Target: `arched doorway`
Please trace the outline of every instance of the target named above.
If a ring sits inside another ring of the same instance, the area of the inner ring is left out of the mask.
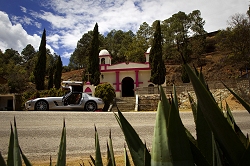
[[[122,81],[122,97],[134,97],[134,80],[130,77],[125,77]]]
[[[154,94],[154,85],[153,84],[149,84],[148,87],[148,93],[150,94]]]

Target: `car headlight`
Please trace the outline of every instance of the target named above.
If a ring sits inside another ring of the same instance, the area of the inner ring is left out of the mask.
[[[98,101],[103,102],[103,100],[102,99],[98,99]]]

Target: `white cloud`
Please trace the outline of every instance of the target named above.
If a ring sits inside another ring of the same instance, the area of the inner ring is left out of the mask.
[[[37,34],[32,35],[28,35],[26,31],[23,28],[21,24],[14,24],[14,25],[11,23],[7,14],[1,11],[0,12],[0,22],[1,26],[0,37],[0,49],[4,52],[6,49],[11,48],[18,51],[20,53],[28,44],[32,44],[35,49],[38,49],[41,39]]]
[[[21,6],[20,7],[22,11],[22,12],[27,13],[27,9],[25,7]]]
[[[32,36],[29,36],[20,24],[12,25],[7,14],[0,11],[0,21],[2,26],[1,27],[0,35],[1,43],[0,48],[4,51],[8,48],[12,48],[20,52],[26,45],[23,43],[25,43],[29,44],[28,39],[36,41],[36,40],[40,38],[36,35]],[[33,46],[35,47],[34,44]]]
[[[224,1],[212,0],[208,1],[204,0],[196,1],[198,0],[190,0],[188,3],[184,0],[178,0],[174,1],[170,0],[157,0],[159,1],[151,0],[104,0],[100,1],[88,0],[90,1],[82,0],[70,0],[72,1],[51,0],[45,5],[55,11],[55,13],[48,12],[38,13],[39,17],[50,22],[55,29],[60,29],[64,28],[69,30],[69,31],[81,28],[81,32],[86,33],[88,29],[95,27],[93,25],[97,22],[99,26],[99,30],[101,33],[108,32],[113,29],[119,30],[120,29],[125,31],[130,30],[136,32],[142,23],[146,22],[150,25],[156,20],[164,20],[170,17],[174,14],[180,11],[188,13],[192,12],[194,10],[200,10],[203,18],[206,22],[205,28],[208,32],[227,27],[227,21],[232,14],[239,12],[246,12],[248,8],[248,0],[234,0]]]
[[[53,34],[55,35],[51,35],[47,37],[46,36],[47,42],[51,44],[53,48],[58,49],[59,49],[59,44],[60,36],[57,34]]]
[[[37,27],[37,28],[41,28],[41,23],[38,22],[33,20],[32,18],[28,17],[26,15],[22,17],[20,16],[12,16],[11,19],[13,24],[29,25],[33,25]]]
[[[63,54],[61,56],[65,58],[68,58],[69,59],[72,53],[70,52],[63,52]]]
[[[41,1],[44,10],[39,10],[22,6],[20,6],[21,10],[25,15],[24,17],[16,16],[11,17],[13,24],[13,26],[9,20],[8,15],[4,13],[0,13],[0,22],[2,26],[0,33],[0,48],[24,48],[27,44],[25,43],[34,43],[38,46],[40,42],[40,37],[35,34],[32,36],[27,34],[27,33],[21,25],[32,25],[41,28],[44,21],[49,23],[49,27],[45,27],[47,31],[47,42],[51,47],[61,54],[62,57],[69,58],[76,47],[77,41],[81,38],[83,34],[94,28],[95,23],[98,23],[99,27],[99,32],[102,34],[109,32],[113,29],[126,31],[131,30],[135,33],[143,22],[147,22],[150,26],[155,20],[160,20],[162,21],[170,17],[177,12],[182,11],[188,14],[194,10],[201,10],[201,17],[206,21],[205,30],[209,32],[226,28],[228,19],[236,13],[247,13],[249,2],[246,0],[209,0],[189,0],[188,2],[185,0],[131,0],[103,0],[99,1],[93,0],[48,0],[46,1]]]

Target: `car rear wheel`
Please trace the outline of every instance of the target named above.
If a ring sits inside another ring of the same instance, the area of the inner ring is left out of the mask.
[[[85,105],[86,110],[89,111],[95,111],[97,108],[97,106],[95,102],[93,101],[88,101]]]
[[[40,111],[45,111],[49,109],[49,107],[47,102],[43,100],[40,100],[36,102],[35,106],[35,110]]]

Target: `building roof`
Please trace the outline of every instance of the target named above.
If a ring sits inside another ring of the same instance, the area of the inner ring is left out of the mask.
[[[108,51],[105,49],[104,49],[100,51],[99,56],[110,55]]]

